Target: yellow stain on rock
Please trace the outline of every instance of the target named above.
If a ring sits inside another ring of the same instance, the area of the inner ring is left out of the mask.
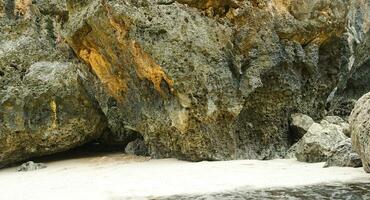
[[[112,74],[111,69],[111,64],[105,60],[105,59],[99,52],[94,49],[84,49],[80,50],[79,55],[85,62],[89,63],[91,67],[94,72],[98,77],[102,83],[106,86],[110,94],[116,99],[120,101],[124,100],[123,99],[123,93],[127,91],[127,85],[125,81],[121,79],[116,75]]]
[[[128,38],[127,35],[129,28],[129,22],[125,22],[121,20],[119,21],[114,18],[111,14],[111,10],[109,6],[105,5],[106,10],[110,24],[115,31],[117,41],[118,41],[123,52],[128,49],[132,56],[136,68],[136,72],[138,76],[141,80],[146,79],[152,82],[156,90],[163,96],[165,96],[165,92],[161,89],[161,84],[163,80],[168,86],[171,92],[173,92],[173,80],[170,79],[159,65],[155,61],[152,57],[141,48],[137,42],[133,40]]]
[[[57,105],[55,100],[51,100],[53,101],[50,101],[50,107],[52,114],[52,123],[51,128],[53,129],[57,128]]]
[[[271,7],[275,8],[276,11],[280,14],[284,13],[288,13],[289,11],[289,9],[291,2],[290,0],[273,0],[269,3],[270,9],[271,10],[272,10]]]
[[[173,91],[173,80],[170,79],[163,70],[147,53],[143,51],[135,41],[131,41],[130,44],[131,53],[132,53],[136,68],[136,72],[139,78],[142,79],[146,79],[152,82],[154,86],[154,87],[163,97],[166,93],[162,90],[161,85],[162,80],[166,82],[172,93]]]
[[[16,0],[15,3],[15,14],[18,14],[23,16],[27,19],[29,19],[31,16],[31,10],[30,8],[32,4],[32,0]]]
[[[163,80],[167,85],[171,93],[173,90],[173,82],[166,74],[163,70],[148,53],[141,49],[140,45],[128,37],[128,34],[130,26],[130,19],[116,18],[112,15],[110,6],[103,0],[103,4],[108,20],[107,22],[111,29],[104,29],[94,30],[94,28],[86,26],[86,30],[82,30],[83,34],[74,36],[68,43],[74,48],[80,58],[90,65],[91,69],[107,89],[110,95],[118,101],[122,102],[128,90],[128,80],[124,80],[130,76],[130,68],[124,68],[133,65],[137,76],[141,80],[149,80],[154,86],[155,90],[159,92],[164,97],[166,93],[162,90],[161,85]],[[103,46],[98,46],[96,40],[107,42]],[[113,31],[115,35],[115,38],[110,38]]]
[[[3,0],[1,1],[0,2],[0,17],[4,17],[5,15],[5,3]]]

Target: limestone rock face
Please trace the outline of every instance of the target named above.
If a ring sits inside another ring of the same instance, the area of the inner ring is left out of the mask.
[[[328,158],[332,156],[336,150],[338,145],[340,145],[347,138],[343,133],[338,125],[331,124],[327,123],[317,124],[319,123],[314,123],[309,129],[308,131],[298,143],[295,154],[298,161],[314,163],[315,162],[324,162],[328,160]]]
[[[369,58],[369,2],[361,0],[338,1],[314,0],[100,0],[0,0],[0,150],[0,161],[2,165],[34,156],[48,154],[68,149],[94,139],[104,143],[125,145],[142,137],[150,154],[154,158],[173,157],[190,160],[220,160],[249,158],[264,159],[283,157],[292,143],[302,136],[293,135],[289,125],[291,113],[306,113],[314,119],[322,118],[327,108],[339,101],[337,97],[349,91],[350,85],[360,80],[356,95],[364,91],[367,75],[359,76],[361,71],[366,71]]]
[[[339,116],[343,118],[347,119],[354,107],[357,100],[370,91],[370,72],[369,68],[370,64],[370,57],[369,53],[370,43],[370,38],[369,25],[363,25],[365,24],[369,24],[370,15],[368,10],[369,8],[369,3],[367,0],[366,5],[362,5],[365,9],[360,9],[356,11],[350,11],[349,15],[353,16],[355,20],[350,21],[348,29],[350,33],[348,40],[351,44],[349,62],[350,60],[351,72],[349,78],[343,78],[333,92],[332,98],[328,98],[328,106],[330,114]],[[360,1],[358,1],[356,6],[360,6]],[[362,12],[366,13],[363,15],[358,13]]]
[[[328,97],[341,81],[347,79],[349,75],[366,57],[355,57],[369,50],[366,46],[362,51],[357,50],[355,44],[361,44],[368,37],[368,2],[359,0],[345,1],[308,0],[302,1],[282,1],[278,0],[256,1],[220,0],[216,1],[168,0],[149,1],[145,0],[106,1],[102,0],[83,1],[68,0],[69,19],[63,27],[64,36],[76,55],[87,64],[95,75],[88,80],[90,87],[88,91],[94,95],[107,118],[112,133],[111,137],[124,138],[132,132],[142,134],[152,157],[174,157],[191,160],[215,160],[249,158],[265,159],[284,156],[290,145],[289,124],[290,114],[298,112],[306,113],[315,118],[322,117]],[[354,40],[354,36],[362,35]]]
[[[22,84],[16,87],[8,87],[4,90],[0,90],[0,166],[26,159],[31,157],[50,154],[67,150],[97,138],[103,133],[106,123],[104,116],[99,109],[97,110],[81,83],[81,79],[78,74],[77,68],[72,64],[68,63],[44,62],[40,62],[32,65],[23,78]]]
[[[356,152],[360,155],[365,171],[370,173],[370,92],[358,100],[354,109],[349,117],[351,134],[352,144]]]
[[[63,20],[67,14],[65,2],[61,1],[45,0],[30,1],[26,0],[0,1],[0,48],[0,167],[32,157],[64,151],[98,138],[107,126],[106,119],[95,100],[88,93],[83,83],[84,76],[79,61],[75,59],[71,50],[61,37],[60,32]]]

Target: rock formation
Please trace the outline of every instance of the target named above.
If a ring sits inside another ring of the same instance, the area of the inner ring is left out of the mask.
[[[105,117],[100,110],[96,109],[94,102],[90,99],[82,85],[76,67],[69,63],[59,63],[41,62],[31,65],[21,82],[16,86],[10,86],[0,91],[0,166],[19,161],[35,156],[46,155],[67,150],[85,143],[92,140],[99,138],[107,126]]]
[[[30,4],[31,1],[5,1],[5,13],[0,20],[0,154],[0,167],[32,157],[51,154],[58,152],[65,151],[100,137],[105,131],[107,127],[106,119],[93,97],[89,95],[83,84],[83,78],[80,65],[77,59],[73,58],[73,53],[62,40],[59,31],[61,26],[60,21],[65,16],[65,11],[59,9],[57,5],[53,6],[50,2],[46,4]]]
[[[147,156],[148,154],[147,147],[145,146],[145,142],[141,139],[138,138],[138,139],[127,144],[126,149],[125,147],[125,152],[128,154],[142,156]]]
[[[360,155],[365,171],[370,173],[370,92],[361,98],[357,103],[349,118],[350,122],[351,136],[353,146],[356,152]]]
[[[105,94],[92,91],[107,117],[113,134],[125,134],[127,129],[142,134],[153,157],[175,157],[191,160],[209,160],[251,158],[271,158],[283,156],[290,145],[288,130],[290,113],[296,111],[307,113],[316,118],[322,116],[327,98],[340,81],[349,76],[353,63],[350,63],[352,43],[348,42],[351,33],[347,29],[352,21],[359,25],[354,31],[364,33],[366,24],[355,21],[360,17],[366,17],[365,2],[355,1],[339,2],[317,1],[304,1],[303,6],[300,1],[126,1],[101,1],[97,0],[84,3],[70,0],[68,4],[71,19],[65,25],[64,36],[77,55],[88,64],[99,79],[98,84],[105,86]]]
[[[17,148],[5,157],[0,156],[0,162],[8,158],[13,162],[29,157],[61,151],[100,137],[102,143],[124,145],[143,137],[150,155],[155,158],[172,157],[189,160],[266,159],[283,157],[296,138],[289,128],[290,116],[294,113],[305,113],[315,119],[322,118],[328,105],[333,106],[342,93],[356,77],[357,71],[364,70],[369,58],[369,2],[365,0],[333,1],[321,0],[157,0],[93,0],[89,1],[65,0],[1,0],[0,8],[0,100],[17,93],[11,88],[43,89],[42,85],[29,84],[22,79],[30,73],[31,66],[66,66],[79,68],[67,78],[68,71],[59,71],[54,77],[40,69],[34,77],[45,76],[59,82],[71,80],[71,88],[60,86],[40,94],[49,97],[34,101],[14,98],[8,102],[13,105],[38,104],[25,110],[22,106],[16,111],[3,111],[8,108],[0,103],[0,121],[21,112],[24,119],[45,105],[49,105],[40,118],[47,126],[34,124],[37,130],[44,132],[50,127],[55,116],[50,114],[50,99],[57,98],[58,113],[69,112],[70,108],[76,112],[64,115],[67,119],[91,119],[97,122],[87,127],[79,127],[81,140],[76,141],[67,129],[61,130],[66,146],[52,150],[28,152]],[[19,130],[15,128],[5,128],[4,123],[0,123],[0,137]],[[71,121],[58,121],[58,128],[71,126]],[[9,146],[4,146],[5,139],[0,139],[0,147],[9,150]],[[77,93],[73,97],[63,94],[73,91]],[[31,133],[24,131],[26,139]]]
[[[292,119],[290,126],[291,130],[291,135],[293,136],[294,142],[296,142],[304,136],[304,134],[306,134],[309,129],[315,122],[312,118],[306,115],[300,113],[296,113],[291,115],[291,119]]]
[[[309,162],[325,162],[333,153],[336,149],[338,144],[346,140],[346,137],[341,130],[339,126],[331,124],[322,124],[314,123],[309,129],[308,131],[298,143],[296,152],[296,156],[298,161]]]
[[[346,140],[338,144],[335,149],[332,155],[330,156],[326,162],[324,167],[338,166],[341,167],[362,167],[362,164],[360,156],[354,151],[351,143],[351,139],[347,138]]]
[[[310,117],[302,114],[294,114],[293,117],[292,126],[298,128],[303,132],[304,129],[307,129],[302,138],[290,148],[285,158],[297,158],[298,161],[314,163],[312,162],[326,162],[325,167],[337,166],[342,167],[361,167],[362,165],[360,157],[354,150],[352,147],[351,140],[347,135],[349,132],[349,125],[341,118],[337,116],[326,116],[320,123],[314,123]],[[308,128],[307,124],[311,124]]]

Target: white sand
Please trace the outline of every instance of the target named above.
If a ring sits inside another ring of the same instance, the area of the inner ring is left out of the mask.
[[[124,199],[128,197],[134,197],[163,196],[176,194],[217,192],[245,187],[257,188],[280,187],[290,187],[322,183],[341,182],[370,182],[370,174],[366,174],[362,168],[322,168],[323,163],[312,164],[302,163],[292,160],[279,160],[263,161],[249,160],[218,162],[207,162],[191,163],[173,159],[153,160],[146,158],[127,156],[123,154],[111,154],[111,155],[47,162],[48,168],[30,172],[16,172],[16,168],[11,168],[0,170],[0,200],[35,199],[40,200],[61,199],[65,200],[76,199],[82,200],[105,199]]]

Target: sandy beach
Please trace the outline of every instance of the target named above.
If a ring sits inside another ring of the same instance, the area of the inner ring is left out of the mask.
[[[14,200],[33,199],[43,200],[56,199],[87,199],[91,200],[98,199],[145,199],[149,197],[155,197],[182,194],[201,194],[231,190],[243,187],[258,189],[278,187],[292,187],[326,183],[370,182],[370,174],[366,174],[362,168],[323,168],[324,163],[311,164],[298,162],[294,159],[286,160],[274,160],[266,161],[248,160],[213,162],[202,162],[194,163],[170,159],[153,160],[143,157],[130,156],[123,154],[107,154],[93,156],[50,161],[44,162],[49,167],[37,171],[25,172],[17,172],[15,167],[0,170],[0,199],[10,199]]]

